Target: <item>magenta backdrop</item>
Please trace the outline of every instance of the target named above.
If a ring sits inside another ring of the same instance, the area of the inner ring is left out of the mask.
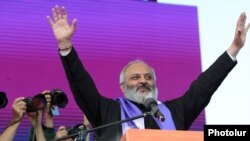
[[[77,0],[73,1],[69,0],[57,0],[53,1],[45,0],[24,0],[20,1],[0,1],[0,67],[0,91],[6,92],[9,102],[6,108],[0,110],[0,133],[7,125],[11,116],[11,105],[15,97],[26,96],[33,96],[46,89],[50,90],[54,88],[58,88],[66,92],[69,98],[69,103],[66,108],[60,110],[61,116],[55,118],[55,124],[56,128],[60,125],[74,126],[82,121],[82,113],[75,103],[73,98],[57,52],[57,45],[52,32],[45,16],[51,14],[51,8],[56,4],[66,6],[71,21],[74,18],[78,18],[77,29],[73,39],[74,45],[87,69],[93,77],[100,92],[104,95],[111,98],[119,97],[123,95],[119,88],[119,75],[122,68],[125,64],[134,59],[143,59],[155,68],[157,76],[157,82],[159,90],[159,99],[163,100],[175,98],[182,95],[188,87],[192,80],[196,78],[201,71],[201,67],[197,7],[165,4],[161,4],[150,2],[127,0],[122,1],[108,0],[92,1],[94,0]],[[16,140],[27,140],[29,124],[25,116],[16,136]],[[202,114],[191,128],[195,130],[202,130],[204,122],[204,115]]]

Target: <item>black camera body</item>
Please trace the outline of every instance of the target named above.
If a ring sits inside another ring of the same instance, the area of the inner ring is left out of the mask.
[[[46,97],[45,99],[45,95],[41,94],[39,94],[33,97],[27,97],[23,100],[26,104],[27,109],[26,112],[36,112],[37,110],[41,110],[46,108],[47,104]]]
[[[83,130],[87,130],[86,126],[83,124],[77,124],[76,126],[69,128],[67,128],[68,134],[69,135],[75,134],[78,133],[78,132]],[[71,139],[74,139],[78,136],[75,137]]]
[[[7,100],[6,93],[4,92],[0,92],[0,108],[4,108],[8,103],[8,98]]]
[[[45,95],[48,95],[46,94],[37,94],[36,96],[32,97],[26,97],[24,100],[24,102],[26,102],[27,109],[26,112],[36,112],[37,110],[41,110],[45,109],[47,105],[47,101],[46,100]],[[66,94],[58,89],[54,89],[49,93],[48,94],[51,95],[51,105],[56,106],[60,107],[58,108],[63,108],[67,105],[68,101]]]

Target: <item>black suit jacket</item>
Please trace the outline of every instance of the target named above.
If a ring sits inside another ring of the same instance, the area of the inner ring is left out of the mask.
[[[93,80],[81,62],[76,52],[73,47],[71,52],[66,56],[61,56],[61,58],[68,80],[70,87],[76,102],[79,107],[85,114],[89,120],[93,127],[97,127],[105,124],[110,123],[121,120],[121,116],[120,105],[118,101],[104,97],[98,91]],[[232,60],[225,51],[205,72],[201,73],[197,79],[193,81],[189,88],[184,95],[178,98],[168,101],[164,101],[164,103],[170,110],[177,130],[187,130],[191,125],[196,118],[210,101],[212,95],[217,89],[228,74],[237,63],[237,62]],[[122,135],[122,129],[121,125],[115,125],[97,131],[98,140],[103,141],[119,141]],[[159,129],[158,125],[155,122],[151,117],[146,117],[144,121],[145,121],[145,128],[155,129]],[[146,109],[141,104],[135,104],[144,112]]]

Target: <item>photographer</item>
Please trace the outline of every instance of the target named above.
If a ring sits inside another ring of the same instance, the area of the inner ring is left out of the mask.
[[[11,123],[15,122],[17,123],[7,127],[2,134],[0,138],[1,141],[12,141],[20,124],[20,122],[26,110],[26,103],[23,101],[24,97],[20,97],[15,99],[12,105],[12,119],[10,123]],[[15,121],[19,121],[17,122]]]
[[[57,131],[56,135],[56,139],[64,137],[68,135],[70,135],[78,132],[83,129],[83,130],[87,130],[91,128],[92,128],[92,127],[87,118],[84,114],[83,117],[83,123],[75,126],[72,128],[70,128],[70,129],[64,126],[60,126]],[[92,132],[88,133],[86,134],[88,135],[83,135],[83,133],[79,133],[79,135],[78,136],[73,138],[69,138],[62,141],[95,141],[96,139],[95,134]]]
[[[68,135],[68,131],[66,127],[64,126],[60,126],[57,131],[56,135],[56,139],[59,138],[63,137]],[[73,139],[71,138],[69,138],[67,139],[61,141],[73,141]]]
[[[42,114],[44,115],[45,120],[45,124],[42,124],[42,127],[46,140],[51,140],[55,138],[55,134],[53,122],[53,116],[51,112],[51,105],[52,107],[51,102],[52,101],[51,98],[50,91],[46,90],[41,93],[45,96],[47,103],[47,105],[45,109]],[[34,124],[32,124],[32,128],[31,126],[29,137],[29,141],[36,141],[36,136],[34,132]]]
[[[0,138],[0,141],[11,141],[13,140],[17,130],[20,125],[21,122],[25,113],[26,113],[27,107],[26,102],[23,100],[26,98],[22,97],[19,97],[15,99],[12,105],[12,113],[13,113],[11,121],[2,134]],[[39,136],[36,137],[37,141],[46,141],[42,130],[41,119],[42,112],[43,111],[39,110],[35,113],[31,113],[27,114],[27,115],[34,127],[34,129],[35,133]]]
[[[48,91],[48,90],[42,92],[33,97],[27,97],[25,100],[27,105],[27,109],[26,111],[28,115],[33,116],[33,114],[37,114],[35,113],[40,110],[42,111],[41,116],[41,118],[43,113],[45,117],[45,125],[42,124],[42,120],[41,119],[41,123],[42,129],[45,135],[46,140],[51,140],[55,138],[55,134],[53,126],[53,118],[51,110],[54,108],[51,106],[58,106],[59,108],[63,108],[67,105],[68,101],[68,99],[64,92],[63,92],[58,89],[53,89],[52,91]],[[33,120],[29,118],[31,122],[33,127],[31,128],[30,133],[29,141],[36,141],[36,132],[34,135],[34,130],[33,128],[35,124]]]

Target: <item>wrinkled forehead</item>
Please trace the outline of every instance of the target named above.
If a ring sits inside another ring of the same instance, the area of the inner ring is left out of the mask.
[[[148,65],[144,63],[140,62],[136,62],[138,63],[134,63],[130,65],[126,68],[124,72],[125,72],[125,76],[129,76],[135,74],[152,74],[152,68]]]

